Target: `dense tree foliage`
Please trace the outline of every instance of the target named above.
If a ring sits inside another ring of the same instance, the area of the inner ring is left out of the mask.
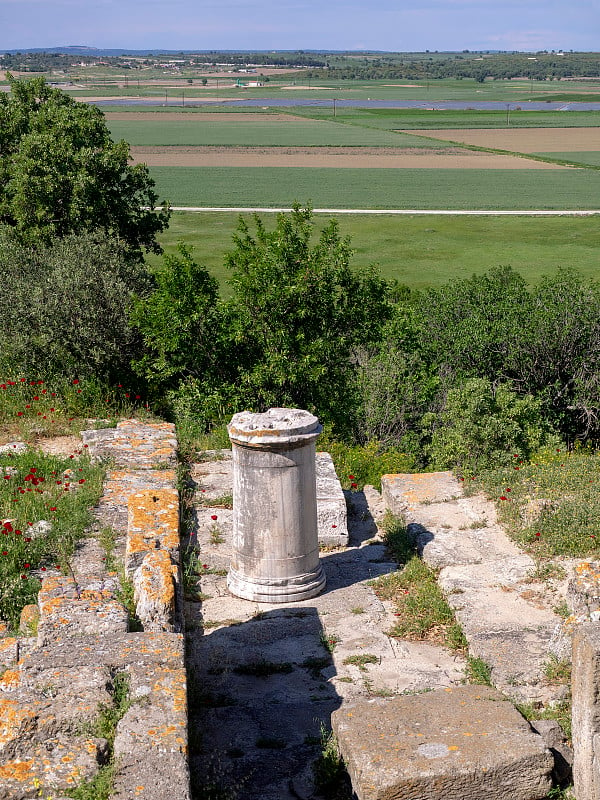
[[[22,375],[46,379],[58,375],[86,377],[113,384],[127,380],[132,374],[130,362],[140,351],[141,339],[128,320],[133,292],[141,294],[150,290],[152,283],[144,267],[118,242],[99,233],[71,234],[49,246],[42,245],[34,249],[19,242],[12,228],[5,226],[0,229],[0,313],[3,323],[0,329],[0,374],[6,376]]]
[[[134,251],[144,249],[160,251],[155,236],[168,225],[169,210],[154,211],[158,197],[153,190],[154,184],[145,165],[129,166],[129,147],[126,142],[113,142],[101,112],[92,106],[76,102],[64,93],[46,85],[42,78],[29,81],[10,80],[11,94],[0,94],[0,221],[13,227],[23,242],[47,244],[68,234],[99,229],[116,237]]]
[[[193,413],[204,422],[246,407],[262,411],[271,406],[298,406],[316,411],[324,420],[335,421],[343,428],[352,417],[353,404],[349,396],[354,371],[353,356],[359,345],[377,342],[391,308],[386,296],[386,284],[373,270],[353,271],[350,266],[351,249],[348,241],[341,238],[335,221],[328,224],[316,238],[311,210],[297,208],[289,215],[279,214],[274,231],[268,231],[259,217],[255,217],[255,233],[241,220],[234,241],[234,248],[225,259],[232,272],[232,298],[218,301],[214,282],[183,247],[178,258],[166,258],[154,293],[135,307],[134,319],[145,340],[146,352],[136,368],[167,397],[170,405],[181,413]]]

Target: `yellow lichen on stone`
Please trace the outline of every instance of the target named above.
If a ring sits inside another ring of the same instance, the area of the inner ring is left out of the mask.
[[[0,698],[0,753],[7,744],[14,740],[17,735],[24,730],[33,726],[35,719],[35,714],[30,707],[26,707],[14,701],[8,699]]]
[[[2,675],[0,679],[0,691],[14,691],[18,686],[20,682],[20,672],[17,670],[6,670]]]
[[[27,760],[18,760],[10,761],[0,765],[0,781],[4,782],[9,780],[24,783],[28,781],[34,782],[35,774],[33,769],[34,765],[34,759]]]

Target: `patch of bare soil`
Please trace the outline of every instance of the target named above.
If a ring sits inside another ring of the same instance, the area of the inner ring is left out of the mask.
[[[448,169],[561,169],[556,165],[511,156],[473,152],[458,148],[427,149],[409,148],[405,149],[383,148],[311,147],[307,148],[223,147],[145,147],[140,146],[130,148],[134,163],[144,163],[150,166],[213,167],[286,167],[315,168]]]
[[[444,129],[419,130],[422,135],[447,141],[460,142],[477,146],[489,147],[523,153],[548,152],[593,151],[600,149],[600,128],[504,128],[500,129]],[[414,131],[400,131],[406,133],[414,133]]]

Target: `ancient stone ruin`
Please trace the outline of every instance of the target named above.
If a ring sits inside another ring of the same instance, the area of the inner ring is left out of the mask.
[[[305,411],[275,408],[261,414],[244,412],[234,415],[228,429],[233,448],[233,476],[234,542],[232,559],[227,585],[234,595],[253,601],[282,603],[312,598],[320,593],[325,585],[325,576],[319,560],[315,466],[315,441],[322,430],[317,418]]]
[[[177,490],[175,430],[171,425],[123,421],[116,428],[82,433],[93,458],[111,459],[95,524],[73,558],[71,575],[53,572],[44,580],[36,609],[24,609],[22,635],[0,637],[0,800],[63,799],[67,790],[94,776],[108,757],[109,742],[92,732],[100,709],[110,707],[124,678],[130,699],[116,729],[114,800],[190,800],[190,768],[197,787],[211,771],[209,787],[221,782],[241,800],[309,800],[317,796],[312,765],[319,752],[319,726],[333,727],[358,800],[386,800],[392,797],[426,800],[542,800],[554,782],[568,779],[570,754],[553,722],[525,722],[512,702],[561,702],[566,688],[544,682],[544,663],[566,640],[565,625],[531,590],[527,577],[533,566],[497,525],[492,504],[479,497],[467,498],[451,473],[384,476],[382,496],[371,487],[344,495],[329,455],[314,452],[320,427],[316,418],[301,410],[273,409],[261,415],[237,414],[228,426],[233,450],[208,453],[191,468],[193,529],[180,529],[181,503]],[[372,580],[397,570],[377,532],[385,508],[404,517],[422,558],[433,565],[469,641],[470,652],[487,660],[495,688],[464,685],[464,660],[434,644],[395,639],[387,634],[394,622],[394,607],[374,594]],[[598,571],[578,565],[571,589],[579,599],[573,662],[573,713],[574,775],[577,800],[600,800],[600,635],[597,622]],[[115,553],[133,585],[136,618],[132,627],[116,573],[109,571],[96,534],[108,526],[116,532]],[[193,547],[201,553],[200,598],[185,600],[182,573],[183,550]],[[26,635],[26,624],[38,614],[37,637]]]

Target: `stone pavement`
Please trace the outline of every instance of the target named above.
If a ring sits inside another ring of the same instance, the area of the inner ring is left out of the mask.
[[[464,661],[452,653],[427,643],[398,641],[385,635],[395,622],[391,605],[378,599],[368,582],[396,569],[377,533],[377,523],[384,511],[380,494],[367,487],[364,493],[348,493],[350,547],[332,550],[322,545],[321,560],[328,581],[324,593],[309,600],[281,605],[259,604],[233,597],[226,588],[226,571],[231,550],[231,510],[221,506],[230,504],[231,476],[228,452],[211,454],[216,460],[194,464],[191,474],[195,482],[193,543],[200,545],[202,602],[187,602],[186,615],[190,717],[190,764],[193,785],[207,796],[214,786],[228,787],[239,800],[285,800],[313,797],[312,764],[319,754],[321,730],[329,731],[332,712],[346,702],[459,685],[464,677]]]
[[[523,777],[516,797],[543,797],[548,791],[551,760],[542,740],[509,704],[492,699],[489,714],[497,707],[505,740],[490,739],[485,750],[467,750],[424,771],[416,766],[386,783],[374,781],[374,774],[391,776],[399,762],[390,748],[374,773],[361,773],[360,761],[376,750],[377,730],[370,741],[351,727],[344,737],[342,720],[348,710],[358,726],[376,704],[382,721],[394,717],[390,704],[414,701],[411,712],[423,743],[440,739],[439,717],[424,705],[438,702],[441,716],[451,690],[466,714],[479,715],[480,691],[471,696],[464,683],[464,661],[453,653],[426,643],[394,640],[385,634],[395,622],[391,605],[378,599],[368,582],[396,569],[379,537],[377,525],[386,507],[405,516],[424,560],[441,570],[440,579],[470,642],[470,652],[491,664],[494,683],[515,700],[550,701],[563,697],[565,687],[548,685],[542,676],[560,620],[550,609],[560,599],[527,580],[535,562],[516,548],[496,522],[493,504],[480,497],[464,498],[459,482],[449,473],[384,477],[384,497],[370,487],[348,495],[348,548],[322,548],[321,559],[327,578],[325,593],[308,601],[281,605],[256,604],[230,595],[225,576],[231,550],[231,469],[227,450],[193,467],[195,523],[191,542],[200,546],[202,602],[186,604],[192,786],[209,796],[214,787],[225,787],[239,800],[286,800],[315,797],[311,765],[320,753],[319,736],[330,728],[332,714],[345,760],[355,766],[352,786],[360,799],[391,797],[403,781],[407,797],[442,797],[458,768],[469,797],[502,797],[516,786],[510,775]],[[474,780],[480,757],[488,763],[492,780]],[[523,737],[523,752],[507,743]],[[445,791],[430,790],[439,784]]]
[[[516,702],[552,702],[565,697],[565,687],[550,684],[544,680],[544,670],[553,656],[570,655],[570,645],[566,647],[561,634],[562,620],[553,610],[564,598],[564,586],[535,580],[536,564],[532,557],[522,552],[508,537],[497,521],[494,504],[482,496],[464,497],[460,481],[448,472],[382,476],[383,501],[393,513],[404,517],[421,556],[431,566],[440,570],[438,580],[453,608],[467,638],[471,655],[481,658],[490,666],[493,684]]]

